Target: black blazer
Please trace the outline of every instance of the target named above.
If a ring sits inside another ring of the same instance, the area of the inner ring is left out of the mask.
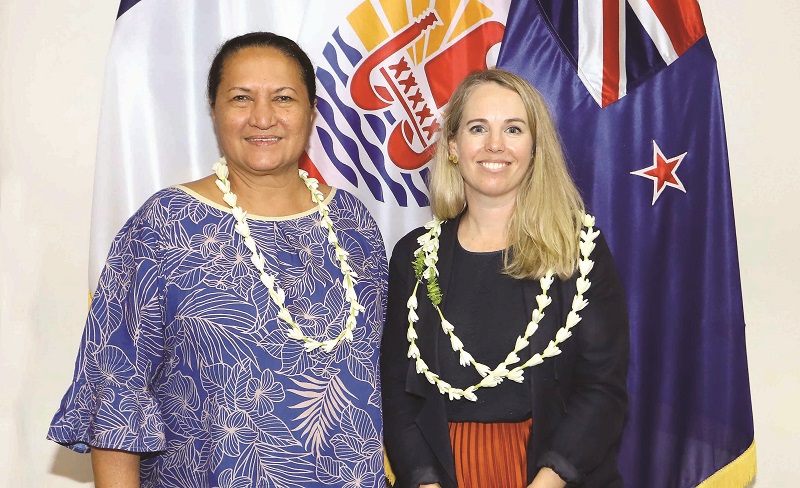
[[[617,466],[617,452],[627,404],[626,383],[629,342],[628,320],[623,290],[602,232],[590,257],[596,263],[588,275],[592,285],[586,294],[589,304],[580,314],[583,320],[572,329],[573,336],[560,345],[561,354],[525,371],[531,377],[532,399],[532,429],[528,450],[528,483],[543,465],[550,467],[572,486],[589,487],[622,487],[622,482]],[[421,375],[416,373],[414,361],[407,358],[408,300],[414,286],[413,253],[419,246],[416,239],[427,230],[419,227],[397,242],[390,261],[387,319],[381,346],[381,371],[385,444],[389,460],[397,479],[395,487],[416,487],[420,484],[438,482],[445,488],[457,487],[454,459],[450,443],[444,396]],[[575,275],[562,283],[557,277],[547,294],[553,299],[530,342],[531,354],[540,353],[563,325],[576,292]],[[437,343],[443,335],[436,313],[427,297],[425,287],[419,286],[418,299],[417,344],[431,371],[438,371]],[[440,241],[438,268],[445,302],[459,218],[443,223]],[[536,295],[542,293],[538,280],[526,280],[527,314],[532,313]],[[521,334],[526,324],[519,324]]]

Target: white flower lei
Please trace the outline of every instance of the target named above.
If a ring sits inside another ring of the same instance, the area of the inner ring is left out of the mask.
[[[552,270],[539,280],[543,293],[536,296],[537,305],[523,335],[517,338],[513,349],[504,360],[493,369],[476,361],[472,355],[464,349],[462,341],[455,335],[455,327],[444,316],[439,306],[442,297],[437,278],[438,272],[436,265],[438,259],[439,239],[442,221],[435,218],[424,226],[429,231],[418,238],[419,247],[414,253],[415,259],[414,264],[417,280],[413,291],[407,303],[409,325],[406,336],[410,344],[406,357],[415,359],[416,373],[424,375],[427,380],[438,388],[441,394],[448,395],[450,400],[466,399],[472,401],[478,400],[475,391],[481,388],[494,387],[507,378],[520,384],[524,378],[523,371],[527,368],[541,364],[545,358],[553,357],[561,353],[559,345],[573,335],[570,330],[581,321],[580,313],[588,304],[588,300],[583,296],[592,284],[586,277],[595,263],[588,258],[595,246],[594,241],[599,234],[599,230],[594,230],[595,219],[586,213],[582,222],[586,229],[580,232],[580,253],[582,257],[578,262],[579,276],[576,281],[577,293],[572,302],[571,310],[567,316],[565,325],[557,331],[556,336],[541,353],[534,354],[528,361],[516,367],[508,368],[520,361],[517,353],[529,345],[529,338],[535,333],[544,314],[544,310],[552,301],[547,293],[554,280]],[[452,349],[460,353],[459,363],[463,366],[472,365],[483,378],[480,382],[465,389],[455,388],[431,371],[421,357],[416,342],[418,337],[413,324],[419,320],[416,311],[418,304],[416,295],[420,284],[424,279],[427,283],[428,295],[440,318],[443,331],[449,336]]]
[[[251,252],[251,261],[258,271],[260,280],[267,290],[270,297],[279,308],[278,318],[290,326],[286,333],[289,338],[304,342],[305,351],[310,352],[319,348],[329,353],[343,340],[352,341],[358,314],[365,309],[358,301],[354,287],[357,276],[347,261],[349,253],[340,246],[333,228],[333,223],[329,216],[329,210],[322,193],[318,188],[319,183],[315,178],[309,177],[307,172],[301,169],[298,174],[310,192],[312,201],[317,205],[321,222],[328,232],[327,241],[334,248],[337,261],[342,274],[342,286],[345,292],[345,298],[349,305],[349,313],[342,331],[334,338],[323,341],[319,341],[304,334],[285,306],[285,292],[276,282],[277,275],[267,274],[265,270],[265,258],[258,250],[255,240],[251,237],[247,219],[247,212],[237,205],[237,196],[231,190],[228,178],[229,173],[226,160],[224,156],[211,167],[217,176],[216,184],[223,194],[223,199],[232,209],[232,213],[236,221],[235,230],[244,240],[244,244]]]

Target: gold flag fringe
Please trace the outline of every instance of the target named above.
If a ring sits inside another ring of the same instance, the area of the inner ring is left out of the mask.
[[[392,469],[385,451],[384,449],[384,460],[385,474],[388,481],[390,485],[394,485],[396,481],[396,477],[392,470]]]
[[[742,454],[701,483],[697,488],[742,488],[748,485],[755,477],[757,470],[756,448],[755,441]]]

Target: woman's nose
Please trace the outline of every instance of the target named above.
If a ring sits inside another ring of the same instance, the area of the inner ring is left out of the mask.
[[[267,129],[275,124],[275,111],[271,104],[267,101],[256,101],[253,105],[251,110],[249,123],[252,126],[262,129]]]
[[[486,150],[490,152],[498,152],[504,150],[504,143],[503,138],[501,134],[494,133],[490,133],[487,139],[486,144]]]

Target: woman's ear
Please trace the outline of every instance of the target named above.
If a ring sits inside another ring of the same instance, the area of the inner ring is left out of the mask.
[[[310,125],[314,126],[313,125],[317,115],[317,99],[315,98],[312,105],[312,112],[310,121]]]

